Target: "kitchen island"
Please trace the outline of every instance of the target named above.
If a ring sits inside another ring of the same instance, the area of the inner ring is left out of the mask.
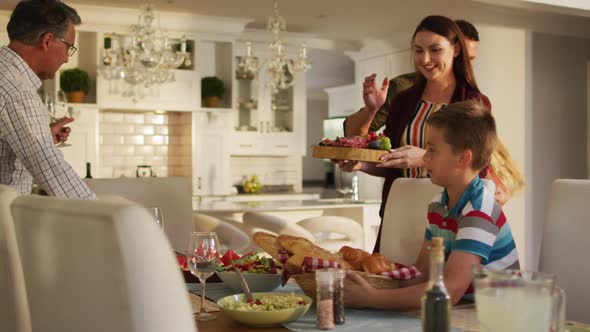
[[[293,222],[297,222],[306,218],[325,215],[347,217],[359,223],[363,229],[362,239],[363,249],[372,252],[381,219],[378,214],[380,201],[362,201],[354,202],[349,199],[335,198],[322,199],[317,196],[311,196],[319,198],[307,199],[270,199],[261,197],[251,196],[252,200],[235,200],[230,197],[223,199],[205,199],[197,197],[193,198],[193,211],[220,218],[227,218],[241,222],[243,213],[248,212],[259,212],[274,215]]]

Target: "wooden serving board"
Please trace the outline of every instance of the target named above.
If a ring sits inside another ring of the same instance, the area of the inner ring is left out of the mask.
[[[389,152],[385,150],[362,149],[358,148],[339,147],[327,146],[321,146],[317,145],[312,147],[312,157],[317,158],[331,159],[340,160],[347,160],[364,161],[377,163],[381,163],[380,157]]]

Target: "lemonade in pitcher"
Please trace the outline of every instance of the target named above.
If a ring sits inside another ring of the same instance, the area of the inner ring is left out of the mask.
[[[512,270],[498,271],[490,271],[478,266],[474,270],[474,280],[477,315],[480,325],[480,332],[510,332],[533,331],[545,332],[554,331],[563,331],[564,296],[562,290],[555,285],[555,277],[550,274]]]

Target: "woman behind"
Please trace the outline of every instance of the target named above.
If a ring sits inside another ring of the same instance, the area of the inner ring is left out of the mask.
[[[479,91],[469,59],[466,43],[462,32],[452,19],[442,16],[427,16],[417,27],[412,38],[413,61],[419,78],[415,85],[399,94],[393,101],[389,111],[384,133],[391,139],[392,150],[380,158],[384,161],[378,164],[365,162],[345,161],[339,163],[343,171],[355,171],[359,170],[368,174],[385,178],[380,213],[382,218],[390,188],[394,180],[399,177],[427,177],[427,173],[423,166],[423,157],[425,153],[426,121],[430,115],[449,103],[473,99],[480,100],[491,110],[489,99]],[[381,88],[377,85],[374,74],[365,79],[363,86],[363,97],[366,111],[375,112],[384,104],[387,93],[388,83],[385,79]],[[374,250],[379,251],[381,234],[381,227]]]

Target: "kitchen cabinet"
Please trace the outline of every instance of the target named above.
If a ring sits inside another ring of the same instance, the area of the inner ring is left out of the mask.
[[[191,111],[196,110],[199,106],[195,91],[200,89],[193,70],[174,70],[175,76],[175,81],[147,88],[140,86],[130,86],[120,80],[114,81],[105,79],[99,76],[97,79],[97,89],[99,94],[99,98],[98,102],[101,108],[114,109],[139,110],[158,110]],[[135,89],[138,96],[134,98],[122,95],[122,92],[130,89]]]
[[[324,89],[324,90],[328,95],[328,118],[339,117],[346,117],[358,111],[362,106],[362,104],[358,104],[358,95],[362,95],[362,91],[358,90],[355,84],[335,87]]]
[[[237,74],[234,82],[236,98],[233,113],[233,127],[230,144],[230,151],[232,155],[243,156],[257,155],[274,156],[305,155],[306,150],[305,137],[306,102],[305,73],[299,73],[293,76],[294,84],[290,87],[273,93],[267,83],[266,67],[263,66],[255,77],[245,77]],[[236,57],[235,64],[240,60]]]
[[[95,177],[99,166],[98,153],[98,145],[99,147],[98,135],[99,114],[97,106],[89,106],[81,104],[70,104],[73,110],[72,114],[75,119],[75,121],[67,125],[71,128],[71,132],[67,142],[72,145],[59,148],[59,151],[63,153],[64,158],[73,168],[80,177],[86,177],[86,163],[90,162],[92,167],[92,171]]]
[[[219,114],[197,111],[192,113],[192,152],[193,194],[201,196],[214,195],[221,195],[228,194],[232,185],[230,181],[230,165],[226,134],[229,129],[226,125],[230,119],[229,114],[225,113]]]

